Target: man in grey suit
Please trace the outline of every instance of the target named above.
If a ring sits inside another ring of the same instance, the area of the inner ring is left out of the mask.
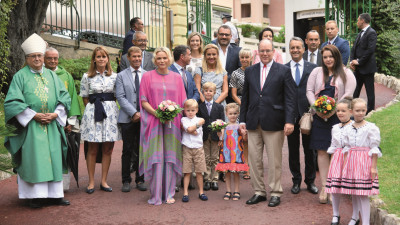
[[[303,40],[298,37],[293,37],[289,43],[289,49],[292,60],[286,64],[291,70],[291,72],[293,79],[296,83],[296,91],[297,103],[295,109],[295,121],[293,133],[287,136],[289,151],[289,167],[293,177],[292,176],[293,185],[291,191],[294,195],[300,193],[300,185],[302,181],[302,178],[300,166],[300,135],[302,138],[302,142],[304,154],[305,172],[305,182],[307,186],[307,190],[313,194],[318,194],[318,188],[313,184],[316,176],[315,161],[315,151],[309,148],[310,136],[305,134],[300,134],[299,127],[299,121],[302,115],[307,112],[310,106],[306,96],[306,90],[308,78],[312,71],[317,65],[304,60],[303,57],[305,49]],[[318,50],[318,45],[315,45],[316,49]]]
[[[148,41],[147,36],[144,32],[140,31],[136,31],[133,35],[133,39],[132,40],[133,44],[141,49],[142,53],[142,61],[141,66],[144,70],[148,71],[156,69],[155,68],[155,66],[152,61],[153,55],[152,53],[146,51]],[[127,54],[125,54],[122,56],[120,68],[121,66],[121,71],[124,70],[130,66],[130,63],[128,59]]]
[[[320,42],[320,38],[319,34],[316,30],[312,30],[307,33],[307,34],[305,42],[306,42],[308,49],[307,51],[303,53],[303,59],[314,64],[319,65],[317,66],[322,66],[322,58],[321,51],[319,48]]]
[[[146,188],[144,184],[144,176],[139,176],[139,155],[140,121],[139,89],[141,77],[146,71],[141,67],[142,57],[142,52],[139,47],[133,46],[128,50],[127,57],[130,63],[130,67],[118,73],[116,80],[116,97],[120,106],[118,121],[121,127],[123,143],[123,148],[121,160],[122,168],[122,184],[123,182],[122,192],[130,192],[130,184],[132,179],[130,173],[131,162],[132,154],[134,154],[134,170],[136,170],[136,175],[135,180],[137,188],[142,191],[146,191]]]

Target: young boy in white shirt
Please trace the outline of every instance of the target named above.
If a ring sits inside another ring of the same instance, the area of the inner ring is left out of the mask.
[[[199,189],[199,198],[204,201],[208,201],[208,197],[203,193],[203,177],[202,173],[206,172],[206,168],[205,157],[203,147],[203,133],[202,126],[205,122],[205,120],[196,116],[196,114],[198,111],[198,104],[196,100],[192,99],[188,99],[184,105],[184,110],[186,117],[182,117],[181,121],[184,129],[182,136],[182,148],[183,162],[184,184],[184,191],[182,199],[182,202],[189,202],[188,188],[193,166],[196,174],[196,177]]]

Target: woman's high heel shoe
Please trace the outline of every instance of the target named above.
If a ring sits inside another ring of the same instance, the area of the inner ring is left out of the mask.
[[[319,198],[319,202],[322,204],[327,204],[328,202],[328,197],[326,192],[325,191],[325,187],[323,187],[320,193]]]

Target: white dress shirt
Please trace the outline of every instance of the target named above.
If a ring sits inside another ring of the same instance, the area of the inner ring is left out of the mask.
[[[312,63],[317,64],[318,56],[318,49],[316,50],[313,52],[311,52],[310,50],[306,50],[308,51],[308,61]],[[311,61],[311,53],[314,53],[314,61]]]
[[[297,63],[300,65],[298,66],[300,73],[300,80],[301,80],[304,69],[304,60],[302,59],[298,62],[296,63],[296,62],[292,60],[290,61],[290,65],[292,76],[294,80],[295,81],[296,81],[295,77],[296,69],[296,65]]]
[[[271,67],[274,61],[272,59],[271,62],[270,61],[267,65],[267,69],[266,74],[264,80],[265,81],[262,81],[263,77],[263,69],[264,65],[260,60],[260,81],[264,82],[263,83],[262,87],[263,86],[264,86],[266,80],[269,73]]]
[[[238,32],[236,27],[229,21],[224,24],[228,26],[229,26],[231,31],[232,37],[230,41],[230,43],[235,43],[235,42],[238,38]]]
[[[207,102],[208,103],[211,103],[210,107],[210,111],[211,113],[213,102],[213,100],[209,101],[209,102],[206,100],[204,102],[206,105],[207,110],[208,110],[207,106]]]
[[[367,25],[366,27],[362,29],[363,33],[362,31],[361,36],[360,38],[364,35],[366,31],[370,26],[371,25]]]
[[[184,145],[189,148],[201,148],[203,145],[203,135],[202,126],[196,129],[197,133],[197,135],[190,134],[186,131],[188,128],[197,124],[200,118],[199,118],[195,116],[191,119],[187,117],[182,117],[181,121],[184,129],[184,131],[182,135],[182,145]]]
[[[142,67],[139,67],[137,71],[138,71],[139,83],[140,84],[143,74],[143,70]],[[130,65],[130,69],[132,73],[133,79],[133,83],[135,83],[135,78],[136,74],[135,72],[136,70],[131,66]]]
[[[328,44],[330,42],[333,46],[334,44],[334,42],[338,36],[337,34],[332,40],[329,40],[328,38]]]
[[[175,62],[173,64],[177,69],[178,70],[180,75],[183,76],[183,73],[182,68],[184,67],[182,67],[178,64]]]
[[[219,51],[219,58],[223,69],[224,68],[225,70],[226,66],[227,57],[230,46],[227,46],[226,51],[226,53],[224,53],[219,44],[219,43],[217,44]]]

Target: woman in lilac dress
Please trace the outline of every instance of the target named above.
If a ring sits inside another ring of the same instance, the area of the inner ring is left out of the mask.
[[[169,123],[163,124],[156,116],[156,110],[158,105],[165,100],[170,100],[182,106],[186,98],[185,88],[180,74],[167,70],[172,62],[171,54],[169,49],[165,47],[155,49],[153,61],[157,68],[144,74],[141,81],[140,88],[141,114],[141,132],[139,153],[140,157],[139,161],[140,165],[139,170],[140,174],[144,174],[145,181],[149,181],[150,195],[149,204],[159,205],[163,202],[170,204],[176,202],[174,198],[176,179],[182,175],[181,129],[180,128],[181,115],[176,116],[169,127]]]

